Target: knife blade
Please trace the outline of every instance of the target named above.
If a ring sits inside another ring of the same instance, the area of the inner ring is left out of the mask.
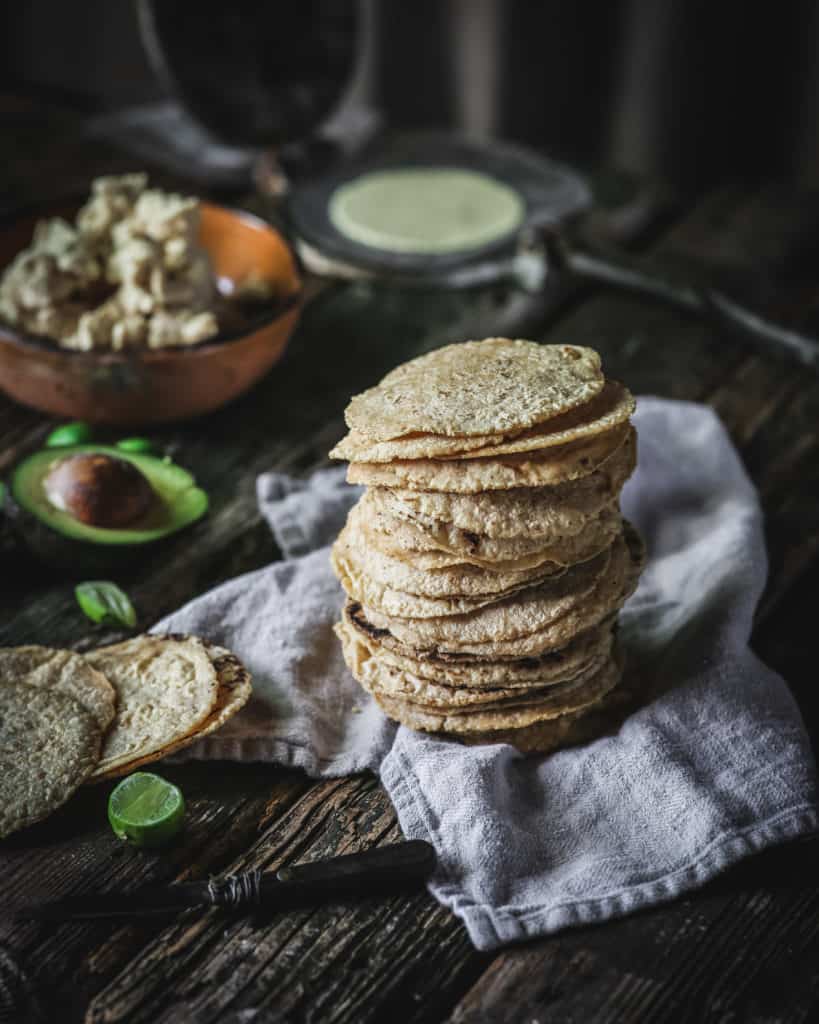
[[[47,921],[61,921],[123,917],[142,917],[177,913],[195,907],[250,911],[254,909],[283,910],[328,901],[396,892],[425,881],[433,871],[436,861],[434,847],[425,841],[414,840],[315,862],[280,868],[276,873],[255,870],[205,881],[144,888],[130,893],[87,893],[16,910],[14,917]]]

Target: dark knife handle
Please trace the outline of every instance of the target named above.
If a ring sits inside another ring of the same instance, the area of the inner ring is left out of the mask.
[[[331,859],[283,868],[275,874],[254,870],[201,882],[186,883],[144,890],[125,895],[99,894],[73,896],[41,905],[16,908],[0,905],[0,918],[9,915],[19,919],[31,918],[54,921],[175,914],[193,908],[208,906],[238,911],[265,909],[277,910],[348,898],[398,892],[426,881],[434,869],[436,861],[435,849],[425,841],[409,841]]]
[[[396,892],[425,881],[435,868],[436,858],[433,846],[425,841],[408,841],[335,858],[282,868],[274,875],[253,871],[212,881],[207,886],[207,902],[215,906],[234,909],[256,906],[281,909],[324,901]]]
[[[293,905],[315,900],[336,899],[398,891],[425,881],[431,874],[436,864],[436,855],[432,844],[418,840],[400,843],[321,861],[281,868],[267,886],[262,879],[262,902],[267,902],[266,896],[274,906]]]

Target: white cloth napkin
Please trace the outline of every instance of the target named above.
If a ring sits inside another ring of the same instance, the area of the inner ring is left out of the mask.
[[[303,767],[310,775],[341,775],[369,768],[379,774],[407,836],[432,841],[440,863],[429,888],[465,922],[475,946],[485,950],[583,923],[601,921],[672,899],[755,850],[814,831],[818,823],[815,767],[799,711],[784,681],[757,659],[748,646],[752,616],[766,577],[760,503],[716,414],[704,406],[643,397],[638,403],[639,465],[623,494],[623,509],[648,541],[649,561],[638,590],[621,614],[627,657],[662,683],[662,694],[628,718],[616,734],[546,757],[523,757],[507,744],[468,747],[392,725],[350,677],[331,629],[344,597],[328,566],[328,547],[358,492],[344,483],[344,468],[323,471],[304,482],[269,473],[258,480],[258,501],[287,559],[234,580],[198,598],[159,624],[156,630],[197,632],[234,650],[254,674],[254,700],[228,726],[186,753],[189,757],[271,761]]]

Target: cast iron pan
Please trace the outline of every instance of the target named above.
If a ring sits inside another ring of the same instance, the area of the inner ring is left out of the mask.
[[[591,205],[591,191],[583,178],[568,167],[502,141],[483,144],[440,133],[397,135],[382,141],[376,149],[325,176],[298,183],[285,201],[284,214],[291,232],[323,256],[376,277],[402,279],[412,283],[462,284],[503,275],[528,229],[556,224]],[[525,208],[523,224],[492,243],[442,254],[397,253],[365,245],[341,234],[332,223],[329,214],[330,199],[338,188],[365,173],[409,167],[453,168],[483,173],[512,188],[522,198]]]

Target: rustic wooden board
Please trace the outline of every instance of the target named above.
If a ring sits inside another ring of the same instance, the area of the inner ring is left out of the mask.
[[[806,1020],[817,1010],[815,846],[760,857],[691,898],[620,923],[566,934],[491,958],[475,953],[458,921],[425,894],[237,921],[197,913],[170,924],[37,926],[0,924],[0,939],[19,955],[57,1019],[103,1021],[181,1021],[252,1020],[327,1021],[434,1020],[669,1020],[685,1009],[689,1019]],[[636,390],[711,401],[724,417],[764,495],[773,573],[759,637],[771,662],[794,670],[788,627],[801,622],[799,663],[816,662],[817,643],[804,623],[818,583],[809,567],[819,541],[819,490],[816,429],[819,386],[802,371],[759,358],[706,326],[627,297],[605,295],[580,303],[551,323],[547,309],[507,294],[404,296],[359,289],[329,290],[309,311],[285,361],[245,399],[202,423],[161,432],[158,439],[195,472],[214,500],[208,520],[121,580],[134,598],[144,627],[209,585],[269,562],[278,553],[256,510],[252,481],[263,468],[309,472],[341,433],[345,401],[399,360],[446,340],[503,331],[592,344],[602,350],[608,371]],[[5,898],[21,901],[102,887],[131,889],[148,880],[196,877],[253,865],[271,866],[397,840],[395,817],[379,785],[368,776],[318,783],[274,766],[190,766],[167,769],[191,799],[191,822],[183,843],[162,856],[147,857],[116,844],[103,819],[107,787],[88,789],[51,821],[2,845],[0,863]],[[652,266],[686,274],[698,266],[796,323],[810,323],[812,298],[806,284],[818,266],[807,242],[816,235],[817,211],[804,197],[736,188],[709,197],[652,251]],[[0,643],[49,642],[88,647],[120,636],[109,630],[90,630],[75,606],[68,581],[32,569],[27,557],[4,554],[0,609]],[[49,425],[0,399],[0,470],[40,442]]]

